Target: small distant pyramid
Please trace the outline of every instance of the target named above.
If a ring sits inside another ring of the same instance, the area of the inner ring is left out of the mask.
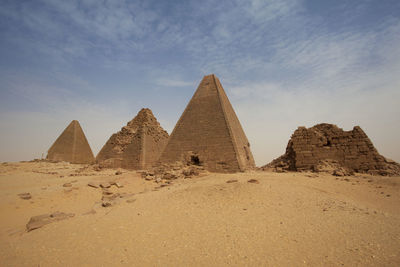
[[[173,163],[177,161],[187,161],[197,164],[203,165],[207,170],[217,172],[235,172],[253,168],[255,165],[249,142],[218,78],[213,74],[204,77],[191,100],[181,116],[172,133],[165,149],[160,158],[160,163]]]
[[[96,157],[97,162],[106,167],[114,168],[137,169],[145,169],[151,167],[154,162],[158,159],[168,140],[168,133],[162,128],[150,109],[144,108],[139,111],[136,117],[132,120],[118,132],[112,135]]]
[[[77,120],[73,120],[57,139],[48,151],[47,159],[53,161],[64,161],[72,163],[82,164],[93,163],[94,161],[94,156],[88,142],[82,129],[78,121]]]

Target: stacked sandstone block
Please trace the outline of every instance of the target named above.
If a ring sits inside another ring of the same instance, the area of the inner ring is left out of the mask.
[[[294,171],[313,170],[317,170],[322,161],[331,160],[353,172],[389,175],[399,173],[400,170],[399,165],[387,159],[379,154],[368,137],[359,126],[354,127],[352,131],[344,131],[335,125],[323,123],[310,128],[300,127],[294,132],[289,142],[284,155],[267,165],[270,167],[282,167],[285,169]]]
[[[203,166],[209,171],[216,172],[235,172],[247,170],[255,167],[254,161],[247,138],[218,78],[212,74],[204,77],[171,134],[169,141],[160,158],[160,162],[166,164],[174,163],[178,161],[183,162],[189,161],[193,159]]]
[[[168,133],[162,128],[150,109],[144,108],[138,113],[136,117],[132,120],[118,132],[113,134],[96,157],[96,161],[103,167],[133,169],[143,169],[151,167],[154,162],[158,159],[168,140]]]

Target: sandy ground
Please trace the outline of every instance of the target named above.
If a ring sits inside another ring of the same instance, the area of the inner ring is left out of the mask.
[[[142,179],[138,173],[125,171],[120,175],[115,175],[115,170],[96,171],[82,170],[83,166],[60,163],[33,162],[29,163],[0,163],[0,266],[228,266],[400,266],[400,177],[387,178],[364,175],[338,178],[334,176],[308,173],[285,173],[253,172],[233,174],[211,174],[196,178],[175,180],[172,185],[160,188],[155,182]],[[112,207],[101,207],[102,190],[87,186],[88,181],[118,181],[124,184],[123,188],[111,187],[112,191],[126,194]],[[30,232],[25,231],[30,217],[56,211],[74,213],[75,217],[49,224]],[[17,194],[27,192],[33,196],[30,200],[23,200]],[[249,183],[248,179],[256,179],[260,183]],[[62,187],[67,182],[72,182],[72,187]],[[237,182],[225,183],[234,178]]]

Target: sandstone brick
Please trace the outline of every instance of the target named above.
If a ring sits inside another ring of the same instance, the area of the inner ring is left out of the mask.
[[[160,163],[171,163],[177,161],[184,161],[191,157],[196,160],[210,171],[221,172],[233,172],[246,170],[254,167],[255,165],[248,141],[237,117],[227,97],[223,88],[218,79],[215,75],[209,75],[204,77],[196,91],[176,125],[171,135],[167,145],[160,158]]]
[[[133,120],[132,120],[117,133],[113,134],[96,157],[96,161],[103,167],[134,169],[143,169],[150,168],[159,157],[167,142],[169,135],[160,125],[150,109],[143,108]]]
[[[381,175],[400,175],[400,164],[388,160],[379,154],[368,137],[359,126],[355,126],[352,131],[344,131],[335,125],[323,123],[310,128],[300,127],[293,133],[288,143],[285,154],[261,168],[282,168],[284,166],[287,170],[298,171],[319,169],[318,165],[323,161],[332,160],[339,164],[336,168],[350,172],[377,173]]]

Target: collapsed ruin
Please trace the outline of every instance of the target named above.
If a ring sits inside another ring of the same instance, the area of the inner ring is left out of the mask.
[[[160,163],[167,164],[178,162],[188,162],[194,165],[201,165],[207,170],[215,172],[232,172],[243,171],[255,167],[253,156],[250,149],[250,145],[235,113],[218,78],[213,74],[204,77],[176,125],[171,135],[167,145],[160,158]]]
[[[150,109],[146,108],[142,108],[135,118],[128,122],[126,126],[122,127],[120,131],[112,135],[100,151],[96,158],[97,163],[102,167],[114,168],[137,169],[143,169],[150,168],[157,159],[158,159],[168,140],[168,133],[162,128]]]
[[[271,168],[277,171],[323,171],[324,169],[331,168],[334,174],[352,174],[353,172],[366,173],[374,175],[400,175],[400,164],[386,158],[379,154],[368,137],[360,127],[356,126],[350,131],[345,131],[332,124],[322,123],[307,129],[306,127],[299,127],[293,134],[288,143],[285,154],[261,168],[266,169]]]
[[[81,164],[89,164],[94,162],[94,156],[88,142],[82,129],[78,121],[77,120],[73,120],[56,140],[49,150],[46,159],[52,161],[64,161],[72,163]]]

